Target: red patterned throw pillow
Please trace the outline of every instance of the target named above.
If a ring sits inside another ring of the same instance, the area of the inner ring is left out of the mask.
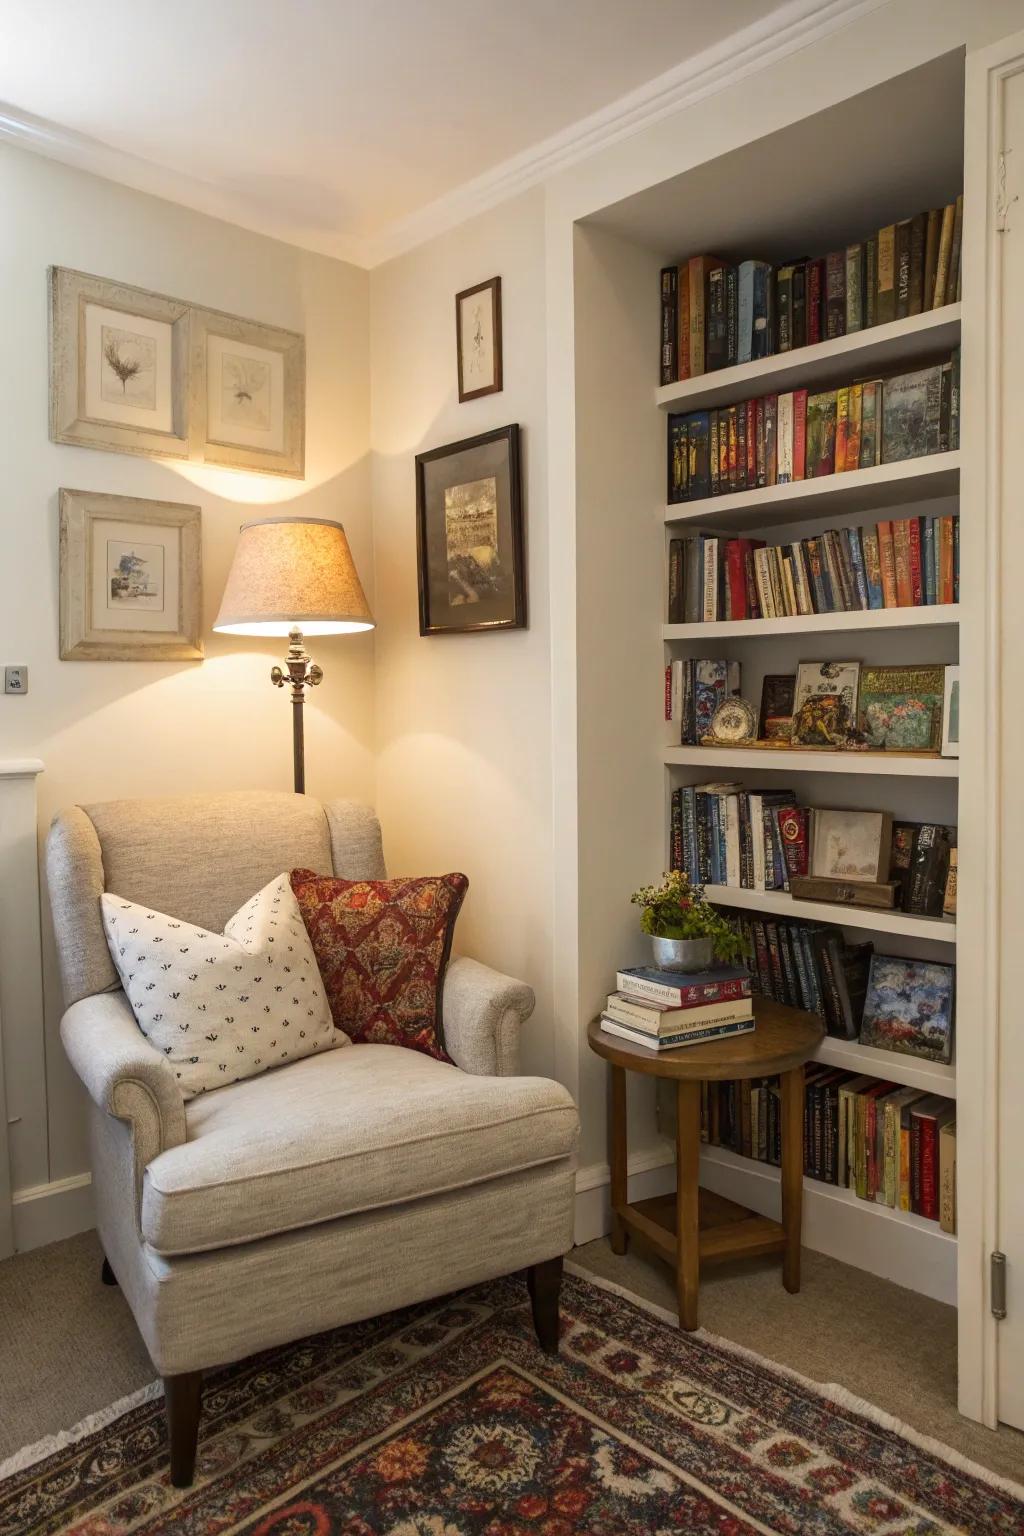
[[[415,1049],[443,1061],[450,1060],[443,1046],[442,989],[456,920],[469,883],[463,874],[376,881],[352,881],[295,869],[290,878],[319,966],[335,1025],[355,1042],[387,1043]]]

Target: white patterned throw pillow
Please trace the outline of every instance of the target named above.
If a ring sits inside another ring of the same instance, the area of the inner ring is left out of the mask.
[[[185,1099],[350,1041],[334,1026],[314,954],[286,872],[266,886],[230,919],[222,933],[214,933],[108,893],[102,895],[102,916],[108,944],[141,1032],[170,1061]]]

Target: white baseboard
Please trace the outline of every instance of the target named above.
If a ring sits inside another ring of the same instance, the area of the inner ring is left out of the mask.
[[[957,1305],[957,1248],[955,1239],[940,1231],[938,1224],[857,1199],[853,1193],[808,1180],[804,1187],[802,1245],[947,1304]],[[700,1185],[776,1220],[780,1218],[780,1177],[778,1169],[737,1155],[724,1148],[704,1146],[701,1155]],[[610,1170],[605,1163],[580,1168],[576,1182],[576,1242],[578,1246],[610,1231]],[[671,1191],[675,1188],[674,1151],[671,1143],[665,1142],[629,1158],[629,1197],[632,1202]]]
[[[95,1224],[91,1178],[88,1172],[64,1179],[15,1191],[12,1196],[12,1209],[15,1252],[20,1252],[43,1246],[92,1228]]]

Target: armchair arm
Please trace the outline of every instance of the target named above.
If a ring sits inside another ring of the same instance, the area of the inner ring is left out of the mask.
[[[459,956],[450,961],[445,977],[442,1008],[445,1046],[454,1063],[471,1075],[513,1076],[518,1071],[518,1044],[520,1027],[532,1014],[536,1002],[533,989],[474,960]]]
[[[61,1036],[68,1057],[98,1109],[129,1123],[134,1136],[136,1165],[142,1168],[162,1151],[186,1141],[184,1101],[173,1072],[165,1059],[142,1035],[123,991],[90,995],[69,1007],[61,1020]]]

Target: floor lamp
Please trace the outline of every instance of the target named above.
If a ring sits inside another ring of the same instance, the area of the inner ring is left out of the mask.
[[[298,794],[305,791],[303,712],[305,688],[322,682],[323,669],[311,660],[304,646],[305,638],[365,631],[375,626],[341,523],[332,520],[278,516],[243,523],[214,630],[221,633],[267,637],[288,636],[289,646],[284,668],[274,665],[270,678],[277,688],[290,684],[293,731],[294,788]]]

